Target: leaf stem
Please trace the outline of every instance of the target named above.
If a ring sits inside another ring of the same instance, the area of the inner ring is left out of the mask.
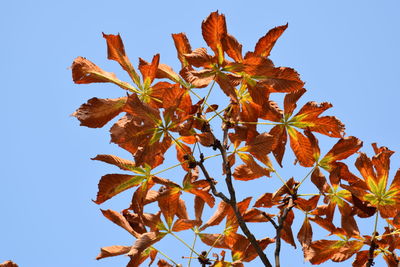
[[[291,187],[290,189],[286,182],[280,175],[276,170],[277,169],[272,168],[272,172],[276,174],[276,175],[281,181],[288,189],[290,193],[293,193]]]
[[[193,255],[193,251],[196,243],[197,237],[197,233],[195,233],[194,238],[192,245],[192,248],[190,254],[188,265],[188,267],[190,267],[191,262]]]
[[[215,113],[211,118],[207,119],[208,123],[209,122],[215,118],[217,116],[221,116],[219,115],[227,109],[227,107],[222,110]]]
[[[158,249],[152,246],[150,247],[154,249],[155,249],[155,250],[166,258],[174,264],[176,265],[174,266],[178,266],[178,265],[174,260],[164,253]]]
[[[207,95],[206,96],[202,105],[201,109],[202,111],[206,102],[207,104],[207,101],[215,84],[215,80],[213,80],[212,84],[209,90],[208,91]]]
[[[202,99],[204,99],[200,97],[202,96],[200,96],[191,89],[190,88],[190,92],[194,94],[195,96],[201,100]],[[214,110],[214,114],[215,112],[219,118],[220,117],[221,120],[225,122],[225,120],[218,112]],[[204,102],[205,105],[210,108],[213,109],[207,102]]]
[[[317,165],[313,167],[308,173],[300,182],[295,188],[297,190],[301,185],[312,173],[318,166],[319,165]]]
[[[250,124],[265,125],[279,125],[282,123],[276,123],[260,122],[248,122],[240,121],[236,123],[241,124]]]
[[[217,242],[218,242],[222,235],[222,234],[219,236],[218,237],[214,242],[213,244],[207,252],[205,257],[208,257],[209,254],[214,247]]]
[[[200,254],[199,254],[189,245],[182,239],[171,231],[167,232],[169,233],[182,243],[187,247],[191,250],[190,251],[194,253],[198,256],[200,256]]]

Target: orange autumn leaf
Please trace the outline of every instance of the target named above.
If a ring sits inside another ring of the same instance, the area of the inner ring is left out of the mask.
[[[311,225],[307,216],[306,216],[301,228],[300,229],[297,236],[298,241],[299,241],[302,246],[303,247],[307,247],[311,244],[313,233]]]
[[[179,190],[171,188],[166,188],[159,197],[158,200],[158,204],[162,213],[163,214],[169,228],[172,224],[174,216],[176,215],[179,203],[179,198],[181,193]]]
[[[307,212],[309,212],[315,209],[317,206],[320,196],[318,195],[314,196],[311,197],[311,198],[307,200],[303,198],[298,197],[294,202],[295,202],[297,208],[299,208],[304,211]]]
[[[239,153],[240,158],[246,163],[236,166],[234,171],[233,176],[236,180],[241,180],[246,181],[251,180],[262,177],[263,176],[270,176],[270,173],[268,169],[262,167],[254,160],[252,156],[247,154],[241,153]]]
[[[140,79],[137,73],[126,54],[123,42],[119,34],[118,35],[108,34],[104,34],[103,32],[103,36],[106,40],[107,44],[107,55],[108,59],[117,61],[121,66],[130,76],[137,86],[140,84]]]
[[[215,55],[217,55],[219,63],[221,64],[223,60],[223,48],[222,43],[227,33],[227,29],[224,15],[220,14],[216,11],[211,13],[202,23],[202,34],[204,39],[209,47],[214,51]]]
[[[157,266],[160,267],[172,267],[174,266],[168,263],[168,262],[163,259],[161,259],[157,262]]]
[[[304,167],[310,167],[314,165],[315,161],[312,145],[309,139],[294,128],[289,126],[287,129],[289,134],[290,140],[290,145],[299,162],[300,165]]]
[[[149,65],[147,62],[140,58],[139,61],[139,69],[142,75],[145,88],[150,86],[156,77],[159,64],[160,55],[158,54],[156,54],[153,58],[151,63]]]
[[[330,259],[335,262],[340,262],[344,261],[348,259],[360,250],[363,245],[363,241],[346,241],[324,240],[317,240],[319,241],[312,242],[309,249],[304,251],[305,259],[310,261],[310,263],[315,264],[320,264]]]
[[[113,174],[109,174],[102,176],[98,186],[99,188],[95,202],[96,204],[100,204],[111,198],[116,195],[128,189],[139,185],[145,177],[140,175]]]
[[[362,147],[363,143],[362,141],[357,138],[353,136],[349,136],[351,137],[345,137],[340,139],[324,157],[319,161],[318,165],[325,169],[329,171],[333,170],[333,169],[336,165],[335,166],[336,161],[345,159],[355,153]]]
[[[136,167],[136,165],[134,161],[124,159],[117,156],[111,155],[106,155],[102,154],[104,155],[98,155],[95,157],[90,159],[95,160],[102,161],[116,166],[123,170],[132,171],[139,174],[144,174],[145,170],[141,168]]]
[[[176,34],[172,34],[172,39],[173,37],[174,42],[177,52],[178,59],[180,60],[182,68],[183,68],[189,65],[188,64],[184,55],[187,54],[191,53],[192,51],[189,41],[186,36],[185,33],[180,33]]]
[[[304,128],[308,127],[312,131],[313,131],[332,137],[342,137],[344,130],[344,125],[335,117],[329,116],[319,117],[324,111],[332,107],[332,104],[325,102],[319,104],[315,102],[308,102],[303,106],[297,114],[292,117],[291,122],[295,127]]]
[[[177,232],[187,230],[192,228],[196,226],[199,226],[200,222],[200,221],[195,220],[183,219],[179,219],[173,224],[172,229],[172,231]]]
[[[96,260],[102,259],[103,258],[116,256],[124,254],[126,254],[130,251],[131,247],[129,246],[124,246],[114,245],[116,246],[105,247],[101,248],[101,252],[100,253],[96,258]]]
[[[140,234],[133,230],[129,223],[123,215],[115,211],[109,209],[107,210],[101,210],[101,211],[105,217],[114,223],[123,228],[131,234],[136,237],[140,236]]]
[[[195,178],[190,171],[185,176],[183,180],[183,191],[193,194],[201,199],[211,207],[211,208],[214,207],[215,202],[215,198],[214,197],[209,191],[210,186],[208,181],[206,180],[196,180],[196,176]]]
[[[275,44],[278,39],[288,27],[288,24],[280,26],[279,26],[272,29],[268,31],[266,35],[259,39],[256,45],[254,50],[254,54],[257,55],[265,57],[269,57],[271,51]]]
[[[98,128],[102,127],[111,120],[123,111],[124,106],[126,102],[127,98],[125,97],[114,99],[101,99],[94,97],[96,98],[91,98],[88,102],[80,106],[72,115],[78,119],[81,123],[80,126],[86,126],[92,128]]]
[[[225,38],[222,39],[223,48],[224,50],[228,55],[230,57],[235,61],[237,62],[241,62],[243,61],[242,52],[242,45],[237,41],[235,37],[229,34],[227,34],[226,33]]]
[[[72,75],[73,81],[77,84],[101,83],[113,83],[126,90],[134,90],[133,86],[128,83],[122,81],[117,78],[114,73],[104,71],[99,67],[87,59],[82,57],[77,57],[73,62],[72,67],[71,65],[72,71]]]
[[[139,266],[142,262],[150,256],[148,252],[143,254],[144,250],[160,240],[165,236],[165,233],[155,232],[149,232],[143,234],[138,237],[134,244],[131,248],[127,255],[131,258],[130,262],[128,263],[127,267]]]

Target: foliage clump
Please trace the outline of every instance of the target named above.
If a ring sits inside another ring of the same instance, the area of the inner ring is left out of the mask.
[[[388,266],[397,266],[400,260],[395,251],[400,247],[400,169],[389,184],[390,157],[394,152],[387,148],[373,144],[375,155],[370,157],[361,152],[354,163],[360,174],[353,174],[343,160],[358,152],[363,142],[354,136],[344,136],[344,124],[336,117],[322,114],[333,105],[329,103],[308,102],[298,109],[297,102],[305,93],[304,83],[294,68],[276,67],[269,57],[273,46],[289,25],[278,26],[259,39],[253,51],[242,54],[242,45],[228,32],[224,15],[214,11],[202,23],[202,35],[211,52],[204,48],[193,49],[184,33],[172,34],[181,68],[178,74],[170,66],[160,63],[159,53],[149,62],[139,58],[138,73],[128,58],[120,35],[104,34],[108,50],[108,59],[118,62],[129,75],[134,84],[119,80],[115,74],[103,70],[85,58],[77,57],[72,64],[72,75],[75,83],[82,84],[107,82],[116,84],[127,92],[126,96],[114,99],[91,98],[73,114],[85,127],[101,128],[118,115],[123,114],[110,130],[111,141],[132,154],[133,158],[128,160],[112,155],[98,155],[93,159],[114,165],[130,173],[105,175],[100,179],[96,203],[101,204],[125,190],[134,189],[131,202],[123,211],[101,210],[104,216],[130,233],[136,240],[132,246],[112,246],[102,248],[97,259],[125,254],[131,258],[127,266],[138,266],[149,258],[152,264],[159,255],[158,266],[178,266],[182,260],[172,259],[156,248],[166,235],[172,235],[188,247],[189,265],[194,257],[203,266],[242,266],[258,257],[265,266],[272,266],[266,252],[275,243],[274,266],[280,266],[281,239],[296,247],[292,225],[295,218],[294,208],[305,214],[297,239],[303,250],[305,259],[316,265],[331,260],[338,263],[356,255],[352,266],[373,266],[375,256],[382,255]],[[282,181],[282,186],[271,191],[270,180],[265,180],[266,192],[260,195],[237,200],[234,180],[250,182],[263,177],[273,177]],[[284,179],[278,174],[277,167],[282,167],[286,149],[290,146],[297,164],[309,170],[309,174],[299,181],[294,178]],[[176,233],[189,230],[204,243],[211,249],[201,252],[186,244]],[[254,235],[247,225],[251,223],[261,223],[274,228],[275,236]],[[375,216],[374,230],[368,235],[361,235],[356,220]],[[321,154],[317,135],[338,139],[329,152]],[[226,106],[210,102],[210,93],[217,86],[228,99]],[[164,165],[164,154],[174,147],[178,164],[160,169]],[[337,239],[316,239],[313,235],[312,227],[322,227]],[[171,179],[162,176],[164,171],[181,167],[185,173],[184,177]],[[205,164],[214,157],[222,160],[222,170],[210,170]],[[317,189],[312,194],[301,192],[303,183],[308,177]],[[213,216],[203,221],[204,206],[214,207],[217,198],[219,202]],[[225,218],[224,232],[210,233],[208,227],[221,224]],[[377,227],[379,218],[387,220],[387,226],[379,235]],[[283,94],[283,106],[272,100],[274,94]],[[147,208],[150,203],[157,203],[159,210],[151,213]],[[182,194],[193,195],[193,204],[183,200]],[[187,204],[194,209],[194,218],[188,217]],[[334,225],[334,215],[340,216],[340,226]],[[209,255],[212,248],[221,249],[219,254]],[[216,150],[218,154],[206,155],[202,151]],[[252,197],[258,198],[252,205]],[[226,252],[232,256],[227,260]]]

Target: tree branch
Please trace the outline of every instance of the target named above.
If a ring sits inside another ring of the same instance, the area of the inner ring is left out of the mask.
[[[262,215],[269,220],[275,229],[278,229],[278,225],[276,223],[269,215],[264,212],[262,212]]]
[[[294,206],[293,200],[293,196],[291,196],[287,205],[283,210],[281,215],[278,220],[278,224],[276,228],[276,239],[275,258],[275,263],[276,267],[280,267],[280,259],[281,239],[281,232],[283,228],[283,225],[290,211]]]
[[[368,263],[367,261],[366,267],[369,267],[374,266],[375,262],[374,264],[374,252],[377,247],[376,243],[375,242],[375,237],[376,233],[374,233],[374,236],[372,238],[371,244],[370,246],[368,258]]]
[[[214,137],[215,142],[214,146],[220,150],[223,162],[223,166],[225,171],[226,177],[225,179],[230,196],[230,201],[226,203],[228,203],[232,208],[238,221],[239,225],[241,229],[248,239],[253,247],[254,247],[256,251],[264,265],[268,267],[272,267],[270,262],[263,250],[259,245],[256,239],[247,226],[238,208],[237,203],[235,190],[233,186],[232,180],[232,176],[231,167],[229,163],[226,150],[228,142],[228,133],[229,127],[224,123],[223,130],[223,145],[219,140]]]
[[[230,203],[230,199],[227,198],[222,192],[218,192],[218,191],[215,186],[215,182],[213,178],[210,177],[203,163],[203,159],[200,160],[195,163],[199,166],[203,173],[206,179],[210,185],[213,195],[222,199],[224,202],[229,203]]]

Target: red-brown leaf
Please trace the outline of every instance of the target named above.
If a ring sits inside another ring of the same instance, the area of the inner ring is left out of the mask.
[[[211,13],[202,23],[202,33],[203,37],[207,44],[214,52],[218,57],[223,57],[223,52],[222,41],[225,37],[227,33],[227,29],[224,15],[220,14],[216,11]]]
[[[345,230],[348,237],[358,237],[360,234],[357,223],[354,217],[351,206],[345,202],[343,202],[343,205],[338,205],[340,213],[341,213],[341,225],[344,230]]]
[[[138,97],[136,94],[131,94],[128,98],[127,102],[125,106],[124,111],[125,111],[131,115],[135,116],[135,119],[139,119],[145,121],[143,122],[149,123],[154,125],[156,121],[161,120],[160,113],[158,109],[152,107],[147,104],[142,102]]]
[[[128,160],[112,155],[110,155],[100,154],[95,157],[91,159],[105,162],[116,166],[123,170],[134,171],[136,171],[136,165],[134,161]]]
[[[181,76],[189,83],[193,85],[194,87],[199,88],[203,88],[209,85],[209,83],[213,81],[215,77],[215,71],[210,69],[204,69],[199,71],[191,70],[188,67],[184,67],[180,72]]]
[[[246,249],[243,256],[242,261],[247,262],[249,262],[255,259],[258,255],[258,254],[253,245],[249,244]],[[275,242],[275,240],[267,237],[260,240],[257,240],[257,242],[262,250],[263,250],[270,244]]]
[[[259,207],[270,208],[279,203],[280,197],[277,197],[273,198],[273,194],[271,193],[266,193],[264,194],[255,201],[254,207]]]
[[[224,93],[233,101],[237,102],[239,100],[238,99],[235,88],[236,78],[231,75],[220,72],[215,76],[215,80],[218,84]]]
[[[179,198],[177,210],[176,215],[179,219],[189,219],[189,217],[188,215],[185,201],[183,199]]]
[[[315,102],[307,102],[301,109],[291,120],[294,121],[293,125],[300,128],[304,128],[308,127],[312,131],[318,132],[325,135],[332,137],[342,137],[344,130],[344,126],[336,117],[328,116],[323,117],[319,117],[324,111],[332,107],[332,104],[325,102],[319,104]]]
[[[362,141],[355,137],[351,136],[349,137],[341,138],[324,157],[325,158],[321,159],[319,165],[323,168],[329,171],[333,169],[334,168],[334,164],[336,161],[345,159],[355,153],[362,147],[363,143]]]
[[[125,82],[121,81],[116,77],[114,73],[104,71],[99,67],[87,59],[82,57],[77,57],[73,62],[72,67],[71,65],[72,71],[72,75],[73,81],[77,84],[101,83],[111,82],[119,86],[124,89],[129,90],[135,89],[131,85]]]
[[[195,196],[194,201],[194,207],[195,215],[195,219],[201,222],[202,222],[202,215],[204,207],[205,202],[201,197],[197,196]]]
[[[161,259],[157,262],[157,266],[160,267],[172,267],[174,266],[168,263],[168,262],[163,259]]]
[[[280,67],[278,68],[274,68],[262,69],[258,72],[251,74],[255,76],[260,76],[259,82],[264,86],[268,86],[270,92],[277,92],[281,93],[288,92],[293,92],[302,89],[305,83],[301,80],[299,75],[294,69],[285,67]]]
[[[151,87],[151,90],[149,103],[152,107],[168,109],[169,108],[176,108],[180,103],[184,94],[187,92],[185,89],[181,88],[179,84],[173,84],[166,82],[158,82]]]
[[[295,200],[296,206],[297,207],[306,212],[309,212],[315,209],[318,203],[320,196],[318,195],[316,195],[307,200],[299,197]]]
[[[107,45],[107,49],[108,59],[117,61],[121,66],[124,70],[128,72],[132,79],[137,85],[140,84],[140,79],[128,58],[125,53],[124,45],[121,38],[119,34],[118,35],[114,35],[110,34],[108,35],[103,33],[103,37],[106,39]]]
[[[310,261],[313,264],[320,264],[330,259],[335,262],[340,262],[346,260],[356,253],[363,245],[363,241],[349,241],[345,243],[341,241],[327,240],[320,240],[311,243],[310,247],[311,249],[305,251],[305,259]]]
[[[140,236],[140,234],[133,230],[129,223],[123,215],[115,211],[109,209],[107,210],[101,210],[101,211],[106,218],[123,228],[136,237]]]
[[[369,256],[369,251],[367,250],[362,250],[357,253],[355,259],[352,264],[353,267],[365,267],[366,262],[367,263]]]
[[[122,112],[127,99],[127,97],[125,97],[114,99],[101,99],[94,97],[96,98],[91,98],[88,102],[80,106],[72,115],[78,119],[81,123],[80,126],[86,126],[92,128],[99,128],[104,126],[108,122]]]
[[[285,151],[287,140],[287,133],[285,127],[282,125],[276,125],[270,130],[269,134],[273,136],[275,140],[275,146],[272,151],[275,158],[279,165],[282,167],[282,162]]]
[[[205,133],[197,134],[196,133],[196,138],[199,143],[204,146],[209,147],[213,146],[215,144],[215,140],[214,135],[210,132],[203,132]]]
[[[260,134],[258,135],[254,138],[249,141],[246,146],[243,150],[244,151],[250,152],[252,155],[258,159],[262,159],[263,158],[272,151],[272,150],[275,145],[275,137],[270,134],[265,132],[265,133]]]
[[[169,227],[170,226],[171,226],[175,215],[177,212],[179,201],[179,197],[181,193],[179,190],[175,189],[166,189],[160,196],[158,199],[158,204],[165,219]]]
[[[178,219],[174,224],[172,228],[172,231],[177,232],[187,230],[192,228],[195,226],[199,226],[200,222],[200,221],[195,220],[183,219]]]
[[[182,80],[181,79],[177,73],[169,66],[165,64],[161,64],[161,62],[158,66],[157,72],[156,74],[156,78],[161,79],[169,79],[174,82],[177,83],[178,83]]]
[[[225,218],[230,207],[228,204],[223,201],[221,201],[218,206],[217,210],[215,211],[213,215],[205,224],[200,227],[200,231],[202,231],[208,227],[220,224],[224,218]]]
[[[198,48],[187,54],[183,54],[187,62],[191,65],[198,68],[202,67],[210,69],[212,68],[213,61],[213,57],[207,53],[207,49],[205,48]],[[184,67],[189,70],[193,70],[188,66]]]
[[[313,153],[313,149],[310,140],[305,136],[292,127],[288,127],[288,131],[290,138],[290,145],[293,151],[301,166],[306,167],[310,167],[314,165],[315,161],[315,159]]]
[[[296,248],[296,245],[294,240],[293,233],[291,227],[294,219],[294,215],[293,210],[288,211],[288,215],[283,223],[283,227],[281,233],[281,238],[286,242]]]
[[[223,41],[223,46],[224,50],[228,55],[230,57],[235,61],[237,62],[241,62],[243,61],[242,52],[242,46],[236,39],[236,38],[229,34],[226,34],[225,38],[221,41]]]
[[[327,182],[326,178],[321,172],[319,168],[315,168],[311,176],[311,181],[314,183],[321,193],[327,193],[330,187],[328,183]]]
[[[128,265],[129,267],[138,266],[143,260],[149,256],[150,255],[145,255],[144,259],[142,255],[141,255],[144,250],[160,240],[165,236],[165,234],[154,232],[149,232],[139,236],[132,247],[128,253],[128,256],[132,257],[131,258],[131,260]]]
[[[202,242],[209,246],[212,246],[216,248],[230,249],[230,247],[227,243],[226,245],[226,238],[224,235],[220,234],[212,234],[200,233],[199,236]]]
[[[187,161],[192,154],[191,148],[188,146],[180,142],[178,143],[177,141],[176,145],[177,157],[178,161],[182,163],[181,166],[185,171],[189,171],[190,170],[189,165]]]
[[[178,59],[179,59],[181,63],[181,67],[183,68],[189,65],[188,64],[184,55],[192,52],[191,47],[189,41],[186,36],[185,33],[179,33],[177,34],[172,34],[172,39],[173,37],[174,42],[177,52]]]
[[[103,258],[116,256],[128,253],[130,251],[131,247],[132,246],[124,246],[114,245],[116,246],[105,247],[101,248],[101,252],[100,253],[96,258],[96,260],[102,259]]]
[[[297,238],[300,243],[302,246],[303,247],[307,247],[311,244],[313,233],[311,225],[308,219],[308,217],[306,217],[301,228],[298,233]]]
[[[161,55],[157,54],[153,57],[151,64],[150,64],[142,59],[140,57],[139,64],[139,69],[143,77],[144,84],[145,83],[148,87],[152,83],[156,76],[158,68],[160,56]]]
[[[278,39],[287,28],[288,24],[280,26],[279,26],[269,30],[267,34],[258,40],[254,50],[254,54],[259,55],[264,57],[268,57],[270,54],[270,52]]]
[[[268,100],[262,107],[262,111],[260,115],[260,118],[276,122],[282,122],[283,118],[283,111],[281,110],[276,102]]]
[[[291,92],[285,95],[284,102],[284,112],[286,115],[287,116],[291,116],[293,112],[296,108],[298,99],[306,92],[306,88],[302,88],[296,91],[292,92]]]
[[[238,165],[235,169],[233,175],[233,177],[237,180],[241,180],[246,181],[251,180],[262,177],[263,176],[267,176],[267,178],[270,174],[269,170],[260,166],[253,158],[253,157],[247,154],[240,153],[240,156],[245,163],[246,164]]]
[[[128,189],[139,185],[142,181],[144,177],[135,175],[115,174],[107,174],[102,177],[98,185],[98,191],[96,200],[94,201],[96,204],[100,204],[111,198],[116,195]]]
[[[257,209],[253,208],[248,210],[243,214],[243,218],[245,222],[268,222],[269,220],[264,216],[262,211],[261,211]],[[273,218],[275,215],[265,213],[271,218]]]

